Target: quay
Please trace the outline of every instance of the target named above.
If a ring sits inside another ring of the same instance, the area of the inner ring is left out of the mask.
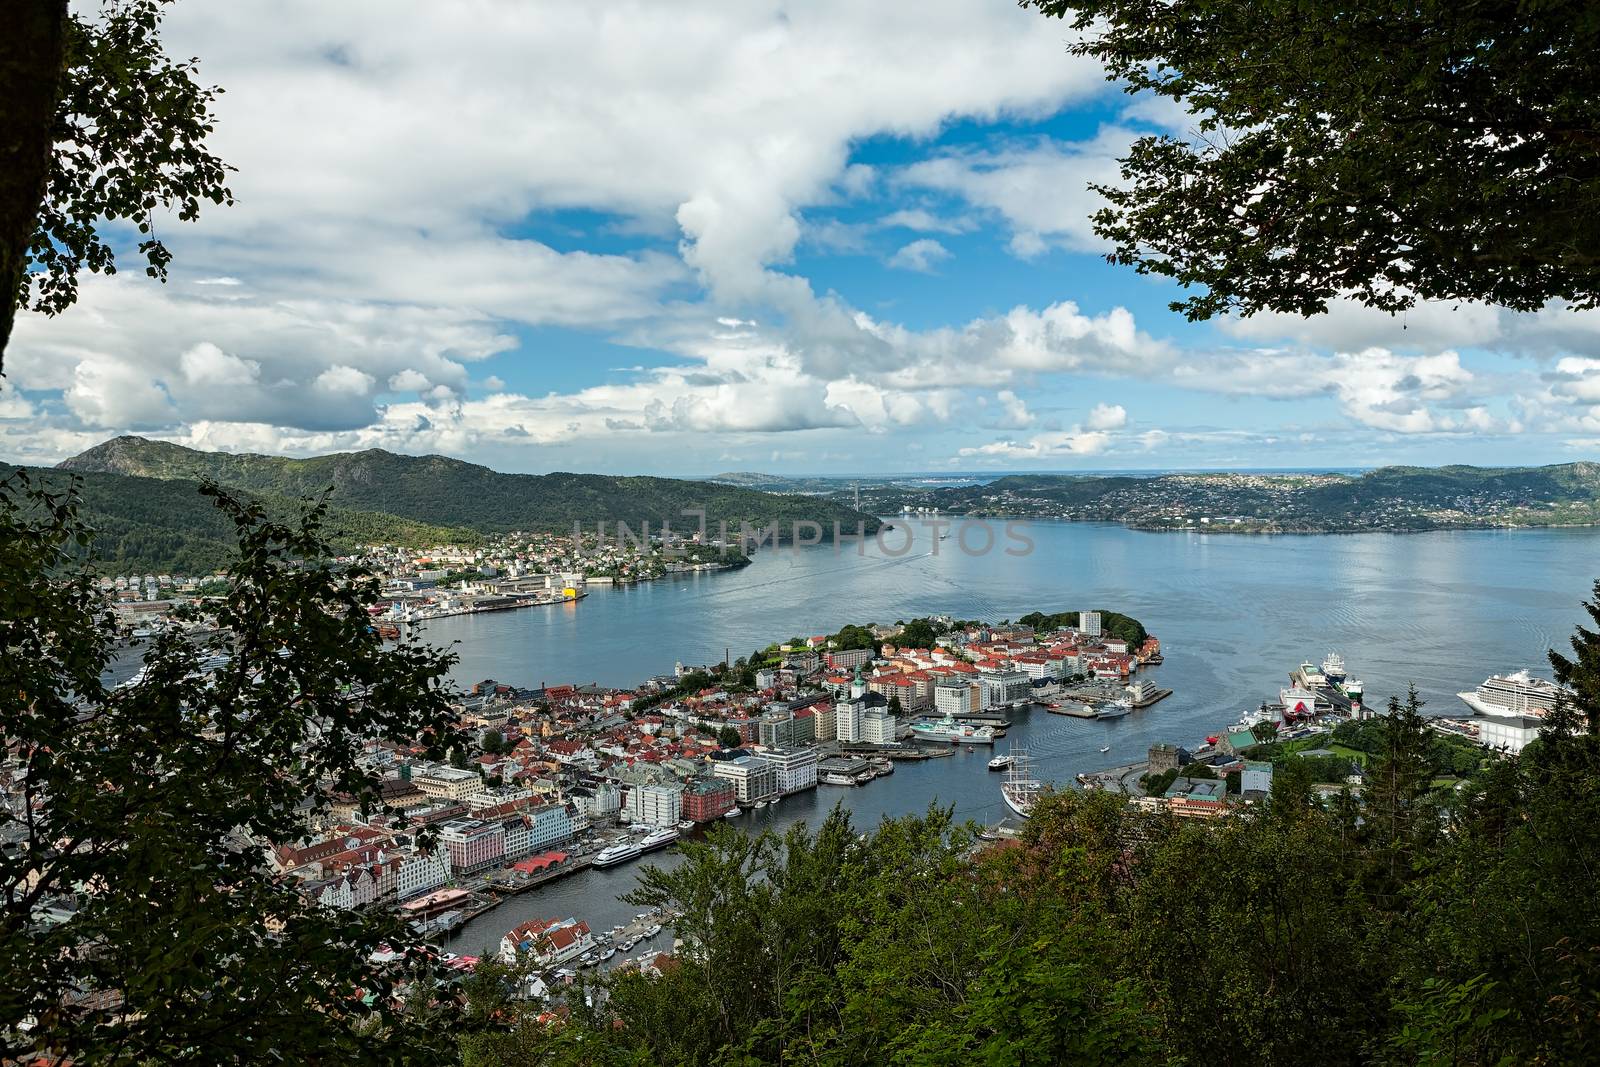
[[[490,882],[484,889],[501,897],[517,895],[592,867],[592,857],[584,856],[576,858],[568,858],[543,870],[522,877],[517,865],[492,872]]]
[[[1148,771],[1149,764],[1145,760],[1137,763],[1129,764],[1098,771],[1081,773],[1076,776],[1076,780],[1083,788],[1119,792],[1132,796],[1140,796],[1144,794],[1138,780]]]

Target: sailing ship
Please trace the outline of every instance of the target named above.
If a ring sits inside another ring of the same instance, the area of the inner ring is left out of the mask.
[[[1028,818],[1044,786],[1033,774],[1030,758],[1026,750],[1016,750],[1011,754],[1016,757],[1001,787],[1002,796],[1008,808],[1020,818]]]

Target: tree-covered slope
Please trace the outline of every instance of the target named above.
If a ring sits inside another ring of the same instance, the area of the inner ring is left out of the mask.
[[[65,469],[196,480],[204,478],[250,490],[299,497],[333,487],[332,501],[341,506],[390,514],[425,522],[465,526],[490,534],[519,530],[564,530],[579,522],[590,528],[600,521],[659,524],[667,519],[684,531],[695,521],[682,515],[686,509],[704,509],[709,521],[765,525],[777,521],[786,531],[791,523],[804,519],[852,530],[858,521],[875,530],[876,520],[841,504],[814,498],[775,495],[731,486],[663,478],[561,473],[545,475],[503,474],[482,466],[440,456],[408,457],[377,449],[300,459],[248,454],[211,453],[135,437],[121,437],[106,442],[60,464]]]
[[[80,513],[95,534],[93,549],[105,574],[151,572],[193,575],[210,573],[237,554],[237,538],[232,523],[210,498],[202,496],[196,480],[145,477],[89,470],[72,471],[26,468],[29,478],[63,491],[76,474],[82,501]],[[342,547],[363,543],[394,543],[414,546],[479,542],[482,536],[465,528],[440,526],[383,514],[333,506],[326,523],[335,544]],[[277,494],[246,491],[275,518],[286,519],[298,514],[302,501]]]

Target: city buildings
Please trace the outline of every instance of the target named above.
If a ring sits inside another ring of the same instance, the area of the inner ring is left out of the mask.
[[[654,784],[633,787],[628,794],[628,819],[633,822],[659,826],[674,826],[683,818],[682,811],[683,788],[677,785]]]
[[[819,754],[814,745],[801,748],[774,748],[763,751],[761,757],[773,767],[776,775],[776,789],[779,794],[787,795],[817,786]]]
[[[729,759],[712,761],[712,775],[729,780],[733,784],[736,798],[742,805],[775,795],[778,791],[776,768],[767,760],[746,754]]]

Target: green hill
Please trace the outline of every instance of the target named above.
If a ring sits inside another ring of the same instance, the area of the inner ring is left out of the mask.
[[[227,564],[236,545],[231,523],[192,480],[152,478],[90,470],[71,471],[26,468],[30,477],[55,489],[65,489],[72,475],[79,477],[82,516],[96,533],[95,550],[101,561],[100,569],[109,574],[156,572],[193,575],[209,573]],[[361,543],[392,543],[417,546],[445,543],[474,544],[483,541],[482,535],[467,528],[435,525],[389,515],[342,507],[331,507],[326,525],[336,546],[349,547]],[[260,502],[273,518],[288,519],[300,513],[301,501],[277,494],[246,491],[245,495]]]
[[[62,471],[126,476],[191,485],[205,479],[278,500],[300,500],[331,488],[331,503],[352,513],[348,519],[383,526],[376,516],[409,521],[425,529],[444,527],[490,535],[515,531],[566,531],[578,523],[591,530],[600,522],[652,523],[653,528],[668,520],[680,531],[690,530],[697,521],[683,515],[687,509],[704,509],[711,527],[723,519],[736,531],[742,521],[761,528],[776,522],[784,531],[803,519],[851,530],[861,521],[870,533],[880,525],[877,519],[830,500],[759,492],[739,487],[663,478],[560,473],[545,475],[504,474],[482,466],[440,456],[408,457],[377,449],[300,459],[251,454],[223,454],[129,436],[112,439],[58,465]]]

